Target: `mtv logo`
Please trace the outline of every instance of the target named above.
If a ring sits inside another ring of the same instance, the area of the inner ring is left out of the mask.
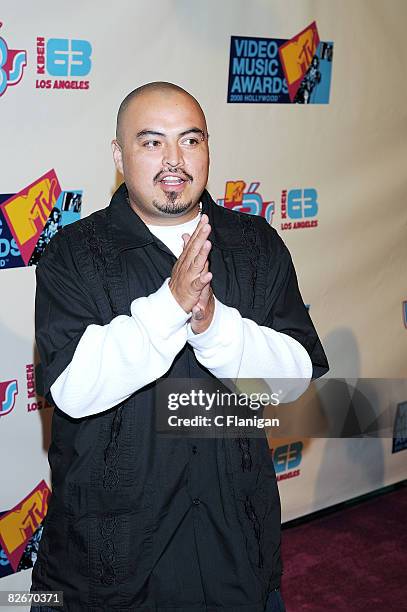
[[[1,208],[5,219],[20,251],[22,259],[26,265],[29,261],[39,237],[42,232],[52,210],[61,192],[61,188],[58,179],[54,170],[50,171],[9,199],[1,205]]]
[[[280,58],[287,84],[291,101],[293,101],[300,86],[302,80],[311,64],[313,58],[316,53],[320,40],[315,20],[306,28],[287,42],[280,46],[279,51]]]
[[[0,516],[0,546],[13,569],[16,573],[21,558],[29,541],[45,518],[48,508],[48,501],[50,494],[50,489],[43,479],[30,493],[13,508]]]
[[[242,180],[237,181],[227,181],[225,191],[225,206],[229,204],[241,204],[243,199],[244,190],[247,184]]]

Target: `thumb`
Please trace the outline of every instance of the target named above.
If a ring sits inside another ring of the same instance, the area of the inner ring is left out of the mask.
[[[195,320],[201,320],[204,316],[203,310],[197,305],[195,305],[192,310],[192,318]]]
[[[210,289],[210,283],[207,283],[202,290],[200,296],[198,304],[199,305],[204,308],[207,306],[209,299],[211,287]]]

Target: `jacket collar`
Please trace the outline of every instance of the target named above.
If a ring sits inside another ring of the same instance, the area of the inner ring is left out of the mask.
[[[157,240],[143,221],[131,207],[128,200],[127,186],[123,182],[113,195],[107,211],[110,220],[114,245],[119,252],[130,248],[141,247],[154,242]],[[214,202],[206,189],[201,196],[202,212],[208,215],[211,231],[208,238],[214,245],[223,250],[232,250],[244,248],[242,242],[242,230],[239,221],[240,214],[223,208]]]

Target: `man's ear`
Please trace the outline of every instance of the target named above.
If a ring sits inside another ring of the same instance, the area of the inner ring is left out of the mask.
[[[120,145],[116,139],[114,139],[111,144],[112,144],[112,150],[114,162],[116,167],[117,171],[123,175],[123,167],[122,150]]]

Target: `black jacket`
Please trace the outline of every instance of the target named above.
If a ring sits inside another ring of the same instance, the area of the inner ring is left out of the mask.
[[[280,547],[280,504],[274,469],[266,437],[212,438],[158,437],[155,426],[155,382],[134,393],[128,400],[106,412],[81,419],[72,419],[55,406],[49,455],[52,477],[52,492],[37,561],[33,569],[32,590],[63,590],[66,611],[223,612],[263,612],[268,592],[279,585],[281,572]],[[61,230],[49,245],[37,268],[36,338],[42,366],[44,393],[49,395],[51,385],[70,362],[80,339],[88,324],[107,324],[118,314],[130,315],[131,300],[155,292],[170,275],[176,258],[166,246],[152,234],[128,204],[126,186],[119,187],[109,206]],[[284,243],[264,219],[220,208],[205,191],[201,203],[211,225],[210,269],[213,274],[212,289],[219,300],[258,323],[293,336],[307,349],[313,364],[313,377],[322,376],[328,369],[326,357],[299,292],[293,264]],[[186,343],[165,376],[169,378],[215,378],[196,359],[190,345]]]

